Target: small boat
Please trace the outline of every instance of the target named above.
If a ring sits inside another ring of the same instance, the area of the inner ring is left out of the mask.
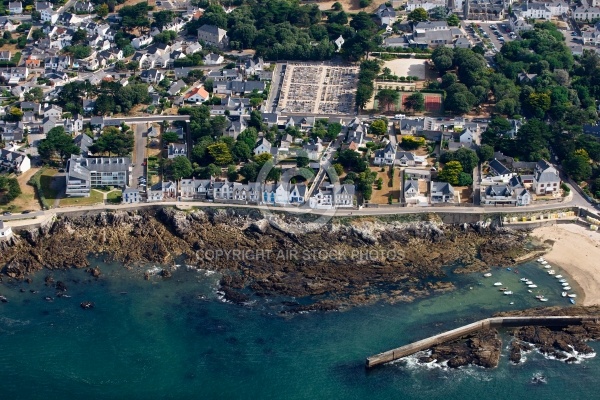
[[[487,273],[482,276],[486,277],[491,277],[492,275],[492,273]]]
[[[549,269],[553,267],[552,266],[548,264],[544,266],[545,269]]]
[[[503,284],[501,282],[498,282],[494,283],[494,286],[500,286]]]
[[[570,286],[566,286],[561,289],[565,290],[571,290],[571,287]]]
[[[504,295],[512,295],[513,293],[512,291],[506,290],[508,291],[504,291]]]
[[[569,286],[569,283],[567,282],[565,282],[561,284],[563,287]]]
[[[549,273],[547,274],[551,275],[555,275],[555,271],[553,270],[551,270],[547,272]]]
[[[514,302],[510,302],[509,305],[514,305]]]
[[[509,271],[512,271],[512,269],[510,267],[505,270]]]
[[[544,260],[544,261],[541,262],[542,265],[547,265],[548,263],[548,262]]]
[[[8,300],[5,296],[1,296],[0,294],[0,301],[3,303],[7,303],[8,301]]]
[[[536,260],[540,263],[542,263],[546,260],[542,257],[541,257]]]
[[[562,283],[567,282],[566,279],[560,279],[559,282]]]
[[[532,284],[527,286],[530,288],[537,288],[538,286],[534,284]]]
[[[565,291],[564,291],[561,293],[562,297],[567,297],[567,294],[569,294]]]
[[[576,303],[575,299],[571,298],[570,297],[569,301],[572,302],[570,303],[575,305]]]
[[[546,298],[540,298],[539,300],[542,302],[546,302],[549,300]]]
[[[94,307],[94,303],[93,303],[89,301],[85,301],[81,303],[80,302],[80,307],[84,309],[90,309]]]
[[[507,287],[503,287],[498,290],[502,291],[506,291],[509,289]]]
[[[575,294],[568,294],[568,297],[571,298],[575,298],[578,296]]]
[[[532,293],[532,290],[528,290],[529,293]]]
[[[528,285],[534,284],[533,283],[533,282],[529,280],[528,280],[524,282]]]
[[[559,279],[563,277],[562,275],[555,275],[555,278],[558,279]]]
[[[528,280],[527,278],[521,278],[520,281],[524,282]]]
[[[543,295],[536,295],[535,297],[536,299],[540,299],[544,297]]]
[[[53,298],[49,296],[46,296],[45,299],[46,301],[51,302],[53,301]]]

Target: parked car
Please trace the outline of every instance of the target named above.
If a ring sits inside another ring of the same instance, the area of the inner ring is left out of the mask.
[[[8,216],[12,215],[12,213],[7,211],[6,211],[2,213],[4,214],[2,215]]]

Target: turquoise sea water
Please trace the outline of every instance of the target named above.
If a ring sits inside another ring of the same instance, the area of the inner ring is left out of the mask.
[[[505,338],[501,367],[492,370],[470,367],[453,370],[416,366],[411,362],[401,362],[367,371],[364,367],[365,357],[485,317],[497,311],[541,305],[519,280],[523,276],[530,277],[550,300],[546,305],[568,304],[560,295],[560,285],[535,263],[522,266],[518,275],[505,270],[496,270],[492,278],[482,278],[480,274],[451,277],[458,290],[409,303],[369,305],[341,312],[313,313],[282,317],[278,299],[259,299],[245,307],[221,302],[215,292],[219,276],[181,268],[169,279],[142,280],[143,269],[128,270],[117,265],[102,265],[103,276],[97,281],[81,270],[52,272],[53,278],[67,283],[69,298],[55,297],[55,289],[43,285],[44,272],[34,276],[34,283],[0,284],[0,293],[8,297],[9,302],[0,305],[0,399],[141,399],[168,398],[201,399],[484,399],[560,398],[596,398],[600,365],[598,358],[585,359],[580,364],[568,365],[530,352],[525,363],[514,365],[508,363]],[[515,292],[514,296],[503,296],[493,285],[498,280]],[[85,311],[78,306],[84,300],[94,301],[95,309]],[[531,384],[531,377],[543,373],[547,384]],[[54,297],[52,302],[44,301],[45,295]]]

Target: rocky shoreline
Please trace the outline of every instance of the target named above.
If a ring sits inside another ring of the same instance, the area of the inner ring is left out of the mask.
[[[286,312],[321,310],[338,310],[345,307],[382,301],[393,303],[404,302],[439,291],[453,290],[453,286],[447,279],[445,266],[457,265],[451,272],[460,273],[488,270],[492,265],[508,266],[529,252],[525,247],[525,233],[499,227],[492,223],[445,225],[435,220],[405,222],[383,217],[339,218],[317,227],[299,217],[287,214],[277,214],[267,221],[257,209],[199,209],[184,211],[170,208],[134,212],[108,212],[78,217],[64,216],[39,228],[24,231],[9,242],[4,242],[0,253],[1,279],[30,280],[35,272],[45,269],[86,268],[96,277],[101,272],[88,264],[90,255],[129,265],[173,264],[175,259],[183,256],[186,264],[222,273],[220,285],[226,299],[235,303],[243,303],[253,296],[282,296],[311,299],[299,306],[291,302],[286,305]],[[159,275],[167,279],[171,274],[166,270]]]
[[[580,356],[594,356],[596,351],[585,342],[600,340],[600,316],[597,322],[585,322],[580,325],[572,325],[564,327],[529,326],[520,327],[507,330],[510,336],[509,359],[516,364],[522,361],[525,354],[534,350],[538,351],[545,356],[569,363],[578,362]],[[494,368],[498,365],[502,348],[502,342],[496,329],[484,329],[450,342],[435,346],[430,349],[430,355],[418,357],[418,362],[424,364],[434,363],[444,364],[451,368],[456,368],[468,365],[475,365],[487,368]],[[589,316],[600,315],[600,306],[586,307],[579,306],[566,308],[550,307],[498,313],[494,316]]]

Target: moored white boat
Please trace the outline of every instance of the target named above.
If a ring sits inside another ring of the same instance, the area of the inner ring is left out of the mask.
[[[575,299],[571,298],[570,297],[569,301],[572,302],[570,303],[575,305],[576,303]]]
[[[500,286],[503,284],[501,282],[498,282],[494,283],[494,286]]]
[[[536,297],[535,295],[536,299],[540,299],[544,297],[543,295],[536,295]]]
[[[566,279],[560,279],[559,282],[562,283],[567,282]]]
[[[545,261],[543,257],[539,257],[537,260],[537,262],[541,263],[541,262]]]
[[[533,284],[533,282],[529,280],[528,280],[524,282],[528,285]]]
[[[542,302],[547,302],[548,300],[548,298],[540,298],[539,300]]]
[[[521,278],[520,281],[524,282],[528,280],[527,278]]]
[[[532,284],[527,286],[530,288],[537,288],[538,286],[534,284]]]
[[[578,296],[575,294],[568,294],[568,297],[571,298],[575,298]]]
[[[491,277],[492,275],[492,273],[487,273],[482,276],[486,277]]]
[[[508,290],[508,288],[507,287],[503,287],[498,290],[502,291],[503,291],[503,292]]]
[[[547,265],[548,263],[548,262],[544,260],[544,261],[541,262],[542,265]]]
[[[563,291],[561,295],[563,296],[561,297],[567,297],[567,294],[569,294],[565,291]]]
[[[565,290],[571,290],[571,287],[570,286],[566,286],[561,289]]]
[[[555,271],[553,270],[551,270],[547,272],[549,273],[547,274],[551,275],[555,275]]]
[[[562,275],[555,275],[555,278],[558,279],[562,278]]]
[[[506,290],[508,291],[504,291],[504,295],[511,295],[514,293],[511,291]]]
[[[569,286],[569,283],[567,282],[565,282],[561,284],[563,287]]]

